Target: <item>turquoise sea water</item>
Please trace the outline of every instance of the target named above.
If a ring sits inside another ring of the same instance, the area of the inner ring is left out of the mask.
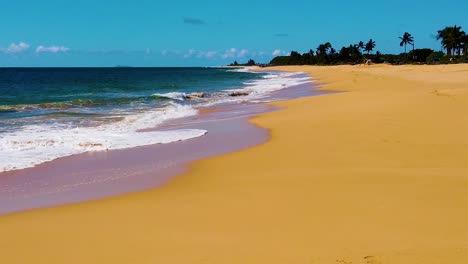
[[[0,131],[16,129],[26,124],[40,124],[46,122],[88,123],[102,119],[111,118],[113,114],[131,113],[133,111],[165,106],[168,102],[187,103],[194,103],[184,100],[184,94],[203,93],[206,99],[227,89],[233,89],[243,87],[244,83],[262,76],[246,72],[236,72],[228,69],[210,68],[0,68]]]

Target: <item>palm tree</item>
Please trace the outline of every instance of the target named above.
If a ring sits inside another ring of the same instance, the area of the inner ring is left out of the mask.
[[[468,52],[468,35],[465,34],[462,38],[463,53],[466,55]]]
[[[362,56],[361,49],[360,50],[359,45],[353,44],[355,45],[350,45],[348,49],[349,49],[349,53],[352,61],[355,62],[357,62],[361,60]]]
[[[458,49],[458,51],[460,51],[462,47],[463,39],[464,34],[465,36],[465,32],[461,30],[462,28],[456,25],[452,27],[446,27],[443,29],[438,31],[437,37],[436,35],[437,40],[441,40],[442,47],[446,49],[448,55],[454,55]]]
[[[325,42],[327,43],[321,44],[319,45],[317,49],[317,53],[322,54],[327,54],[328,52],[332,47],[331,43],[329,42]]]
[[[363,51],[365,50],[365,45],[363,41],[360,41],[357,45],[360,50]]]
[[[371,38],[368,43],[365,46],[365,52],[366,50],[368,55],[369,55],[371,51],[375,48],[376,45],[375,40],[374,42]]]
[[[407,48],[406,50],[407,44],[413,45],[413,51],[414,49],[414,39],[409,32],[405,32],[403,36],[398,38],[401,40],[400,44],[401,48],[403,45],[405,49],[405,53],[407,53]]]

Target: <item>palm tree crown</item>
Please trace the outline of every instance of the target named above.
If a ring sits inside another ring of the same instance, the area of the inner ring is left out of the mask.
[[[413,46],[413,51],[414,49],[414,39],[412,35],[410,33],[406,32],[405,32],[403,36],[398,38],[401,40],[400,45],[400,46],[404,46],[405,50],[405,54],[407,52],[406,48],[408,44]]]
[[[363,41],[360,41],[357,45],[360,50],[363,51],[365,50],[365,45]]]
[[[365,51],[367,51],[368,55],[369,55],[371,51],[375,48],[376,44],[374,40],[370,39],[368,43],[365,46]]]
[[[330,42],[325,42],[327,43],[321,44],[319,45],[317,49],[317,53],[320,54],[327,54],[328,52],[332,47],[332,46]]]
[[[438,30],[438,35],[436,36],[437,40],[441,40],[441,43],[443,47],[447,50],[447,54],[451,55],[455,54],[457,50],[460,51],[463,47],[463,39],[465,35],[465,32],[461,30],[461,27],[454,25],[456,26],[451,27],[447,27],[442,30]]]

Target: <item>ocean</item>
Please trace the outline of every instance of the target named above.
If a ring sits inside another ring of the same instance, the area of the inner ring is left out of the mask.
[[[114,68],[0,68],[0,172],[26,168],[62,157],[86,152],[128,148],[154,144],[167,143],[201,137],[210,131],[200,129],[189,129],[140,131],[149,128],[156,128],[162,124],[180,118],[197,115],[201,108],[244,102],[260,102],[272,92],[310,82],[309,78],[293,73],[280,73],[276,72],[256,73],[243,69],[213,68],[137,68],[118,67]]]

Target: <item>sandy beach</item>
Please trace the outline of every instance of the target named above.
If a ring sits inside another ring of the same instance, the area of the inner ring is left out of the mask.
[[[4,263],[214,263],[468,263],[468,64],[431,66],[390,66],[386,65],[317,67],[307,66],[268,68],[275,70],[307,72],[321,84],[323,90],[341,92],[273,103],[284,110],[260,115],[250,121],[254,124],[269,130],[271,138],[268,142],[252,148],[199,161],[192,164],[189,172],[174,179],[158,189],[89,202],[0,216],[0,261]]]

